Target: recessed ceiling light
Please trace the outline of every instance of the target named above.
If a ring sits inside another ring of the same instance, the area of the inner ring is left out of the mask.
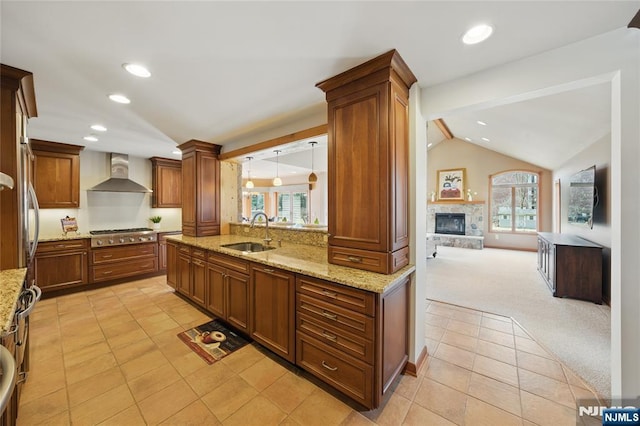
[[[485,137],[480,138],[484,141],[489,142],[490,142],[490,139],[489,139]]]
[[[128,104],[132,101],[125,96],[121,94],[111,94],[108,98],[115,102],[123,104]]]
[[[90,135],[89,136],[85,136],[83,139],[87,141],[93,142],[97,142],[98,140],[98,138],[94,136]]]
[[[176,155],[181,155],[182,153],[182,151],[180,150],[175,150],[171,152]]]
[[[145,67],[139,64],[136,64],[126,63],[122,65],[124,69],[133,75],[143,78],[147,78],[151,76],[151,74],[149,70]]]
[[[102,132],[106,131],[108,129],[104,126],[99,124],[95,124],[91,126],[91,129]]]
[[[464,139],[467,141],[471,142],[473,140],[471,138],[465,137]]]
[[[488,125],[484,122],[479,120],[478,119],[477,124],[484,126]]]
[[[434,143],[429,143],[427,146],[428,148],[432,146],[433,144]]]
[[[485,40],[492,35],[493,29],[491,26],[484,24],[480,24],[468,30],[464,35],[462,39],[463,43],[470,45],[476,44],[481,42]]]

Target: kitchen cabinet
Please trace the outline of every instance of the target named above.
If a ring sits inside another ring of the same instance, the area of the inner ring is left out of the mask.
[[[178,147],[182,152],[182,233],[187,236],[208,236],[220,234],[220,168],[218,156],[221,146],[195,140],[191,140],[182,144]]]
[[[316,85],[325,92],[328,105],[328,176],[329,236],[328,261],[335,264],[387,274],[397,271],[409,263],[408,180],[409,176],[408,111],[409,88],[417,80],[397,52],[394,50]]]
[[[34,260],[34,272],[37,285],[45,292],[89,284],[88,273],[88,265],[89,239],[76,239],[74,240],[66,240],[46,242],[39,243]]]
[[[164,232],[158,233],[157,239],[158,241],[158,267],[159,271],[164,271],[167,269],[168,257],[169,256],[167,246],[167,242],[166,237],[172,235],[180,234],[179,230],[172,232]]]
[[[40,208],[80,208],[80,151],[85,148],[81,146],[31,139],[30,142],[34,156],[33,181]]]
[[[408,360],[408,320],[409,282],[407,278],[382,295],[297,274],[296,283],[296,364],[369,409],[378,407],[390,386],[404,368]]]
[[[156,242],[149,243],[135,244],[121,246],[98,248],[92,248],[90,258],[90,282],[95,283],[109,281],[134,276],[154,273],[158,271],[158,255],[157,250],[158,246]]]
[[[167,159],[153,156],[150,160],[152,164],[152,187],[153,191],[151,199],[153,208],[178,208],[182,207],[182,162],[178,160]]]
[[[15,183],[14,189],[0,191],[0,222],[2,226],[2,237],[0,241],[0,270],[20,268],[24,266],[20,258],[21,236],[19,231],[21,227],[20,220],[21,192],[17,190],[20,183],[20,142],[27,134],[27,119],[37,116],[35,93],[32,73],[2,64],[0,64],[0,171],[13,178]]]
[[[208,290],[206,308],[216,316],[224,320],[237,329],[246,333],[250,333],[249,296],[250,277],[249,272],[249,263],[243,260],[217,253],[210,252],[208,256],[207,270]]]
[[[166,253],[166,263],[167,284],[176,289],[177,287],[177,261],[178,245],[173,242],[169,241],[165,243]]]
[[[184,245],[177,245],[176,274],[176,291],[188,297],[190,295],[191,277],[191,247]]]
[[[191,253],[191,280],[189,290],[189,297],[200,306],[204,307],[206,304],[206,297],[207,285],[206,280],[207,276],[206,251],[201,249],[192,248]]]
[[[567,297],[591,301],[598,304],[602,304],[602,283],[603,279],[602,264],[602,246],[576,236],[568,234],[547,233],[541,232],[538,235],[538,269],[552,293],[553,297]]]
[[[250,295],[249,297],[251,317],[251,335],[253,339],[290,362],[295,362],[295,277],[293,273],[259,264],[251,263]]]

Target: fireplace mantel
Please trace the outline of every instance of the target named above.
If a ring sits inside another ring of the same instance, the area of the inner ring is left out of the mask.
[[[431,202],[433,201],[428,201],[427,204],[441,204],[445,205],[450,204],[485,204],[485,201],[468,201],[457,200],[453,201],[437,201]]]

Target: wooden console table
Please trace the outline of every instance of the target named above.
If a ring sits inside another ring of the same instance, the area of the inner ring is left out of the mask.
[[[592,301],[598,304],[602,304],[602,246],[573,235],[541,232],[538,235],[538,269],[555,297],[567,297]]]

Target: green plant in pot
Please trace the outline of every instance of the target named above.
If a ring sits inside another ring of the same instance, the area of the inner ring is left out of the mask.
[[[159,229],[160,227],[160,223],[162,219],[162,217],[160,216],[153,216],[148,219],[153,223],[153,229]]]

